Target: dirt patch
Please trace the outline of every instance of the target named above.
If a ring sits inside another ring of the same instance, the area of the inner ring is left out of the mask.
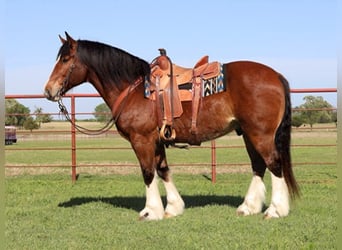
[[[71,175],[71,168],[53,167],[27,167],[20,166],[16,167],[5,168],[5,176],[31,175],[54,174],[62,174]],[[106,167],[77,167],[76,173],[79,174],[104,175],[109,175],[116,174],[125,175],[134,174],[141,175],[140,167],[134,166],[115,166],[111,167],[110,166]],[[176,174],[180,173],[193,174],[211,174],[212,171],[210,166],[171,166],[170,168],[172,173]],[[229,173],[251,173],[251,167],[248,165],[233,165],[229,166],[216,166],[216,174]]]

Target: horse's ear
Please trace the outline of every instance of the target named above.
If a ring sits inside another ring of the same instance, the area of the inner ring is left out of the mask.
[[[62,37],[59,35],[60,40],[63,45],[67,40],[66,40]]]
[[[66,38],[70,48],[73,49],[75,49],[76,45],[76,41],[66,32],[65,31]]]
[[[74,43],[75,41],[65,30],[65,34],[68,42]]]

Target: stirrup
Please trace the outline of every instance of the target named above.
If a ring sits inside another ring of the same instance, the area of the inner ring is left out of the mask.
[[[163,141],[170,142],[175,140],[176,136],[176,132],[174,128],[173,129],[171,125],[168,125],[164,123],[161,128],[160,131],[160,136]]]

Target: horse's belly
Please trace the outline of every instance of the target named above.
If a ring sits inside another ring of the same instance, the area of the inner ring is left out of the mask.
[[[215,139],[224,135],[234,130],[239,126],[234,116],[228,112],[224,114],[218,115],[214,114],[204,115],[200,115],[197,120],[195,128],[191,122],[191,118],[181,121],[175,123],[176,137],[176,142],[183,143],[194,143],[194,139],[198,143]]]

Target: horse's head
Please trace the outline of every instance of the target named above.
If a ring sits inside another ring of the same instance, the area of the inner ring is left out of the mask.
[[[50,76],[48,81],[45,86],[44,93],[46,98],[52,101],[57,101],[70,89],[86,81],[87,73],[86,67],[82,64],[77,56],[78,43],[65,31],[66,36],[66,40],[60,36],[59,37],[62,43],[62,45],[58,53],[57,61]]]

